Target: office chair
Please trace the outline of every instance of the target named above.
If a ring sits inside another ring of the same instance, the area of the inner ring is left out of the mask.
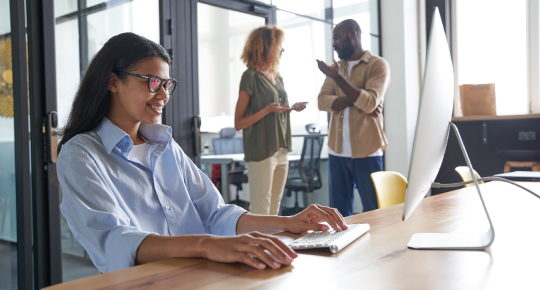
[[[244,153],[243,146],[243,139],[240,137],[235,137],[237,131],[233,128],[228,127],[220,130],[220,137],[212,140],[215,155],[234,154]],[[248,183],[248,178],[245,173],[245,166],[239,163],[234,162],[229,165],[230,183],[236,186],[236,199],[230,202],[231,203],[239,206],[247,210],[249,209],[249,202],[239,199],[239,191],[243,190],[242,183]],[[220,186],[228,186],[228,184],[223,184]]]
[[[300,161],[296,164],[290,164],[289,176],[285,186],[287,190],[286,196],[289,197],[295,192],[295,204],[294,208],[282,209],[282,215],[293,215],[305,209],[298,206],[298,192],[300,191],[304,192],[304,206],[309,206],[306,204],[307,195],[317,189],[322,188],[322,183],[320,173],[320,156],[323,145],[324,137],[320,135],[320,127],[314,124],[308,124],[306,127],[307,132],[314,135],[312,136],[305,136]]]
[[[377,196],[378,207],[381,208],[387,207],[398,204],[404,203],[406,190],[407,186],[407,181],[405,177],[398,172],[390,171],[381,171],[370,174],[374,185]]]
[[[473,179],[470,173],[470,171],[468,167],[466,166],[459,166],[455,168],[455,171],[459,174],[463,181],[464,182],[470,181]],[[482,177],[473,169],[476,178],[479,179]],[[465,187],[469,187],[474,186],[476,185],[473,183],[465,185]],[[484,182],[480,181],[477,183],[481,184]]]
[[[236,129],[229,127],[220,129],[220,137],[212,139],[213,147],[215,156],[216,155],[231,154],[235,154],[244,153],[243,144],[243,139],[240,137],[235,137],[236,133]]]

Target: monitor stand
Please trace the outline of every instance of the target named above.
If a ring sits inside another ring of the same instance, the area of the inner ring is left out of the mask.
[[[481,193],[477,179],[475,175],[469,158],[457,128],[451,121],[448,126],[453,129],[460,145],[464,157],[471,174],[489,224],[489,230],[482,234],[467,234],[445,233],[418,233],[413,235],[408,244],[409,248],[421,250],[482,250],[487,248],[493,243],[495,236],[495,232]]]

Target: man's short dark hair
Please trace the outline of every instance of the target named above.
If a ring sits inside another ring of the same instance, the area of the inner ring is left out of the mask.
[[[351,30],[355,30],[358,34],[361,34],[361,29],[359,25],[355,20],[351,19],[346,19],[338,24],[338,26],[343,27],[344,30],[345,28],[345,31],[350,32]]]

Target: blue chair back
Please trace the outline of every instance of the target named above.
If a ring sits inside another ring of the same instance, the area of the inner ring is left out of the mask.
[[[232,154],[237,154],[244,153],[243,143],[243,139],[240,137],[236,137],[232,138],[215,138],[212,140],[213,144],[214,152],[215,155]]]

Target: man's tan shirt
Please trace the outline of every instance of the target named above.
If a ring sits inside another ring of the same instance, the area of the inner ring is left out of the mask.
[[[377,108],[378,104],[383,104],[384,100],[384,95],[390,81],[390,69],[388,64],[383,58],[372,55],[370,51],[366,51],[362,56],[359,63],[353,67],[350,74],[349,81],[356,87],[362,90],[356,101],[349,109],[349,123],[352,154],[352,158],[363,158],[368,156],[380,148],[384,149],[387,144],[387,140],[383,130],[383,117],[382,113],[377,117],[373,117],[368,115]],[[331,112],[332,116],[329,130],[328,147],[338,154],[342,152],[342,134],[344,110],[336,111],[332,110],[332,104],[337,98],[346,96],[333,79],[327,76],[320,93],[318,97],[318,106],[320,110]],[[347,74],[347,62],[342,59],[339,63],[339,73],[346,78]]]

